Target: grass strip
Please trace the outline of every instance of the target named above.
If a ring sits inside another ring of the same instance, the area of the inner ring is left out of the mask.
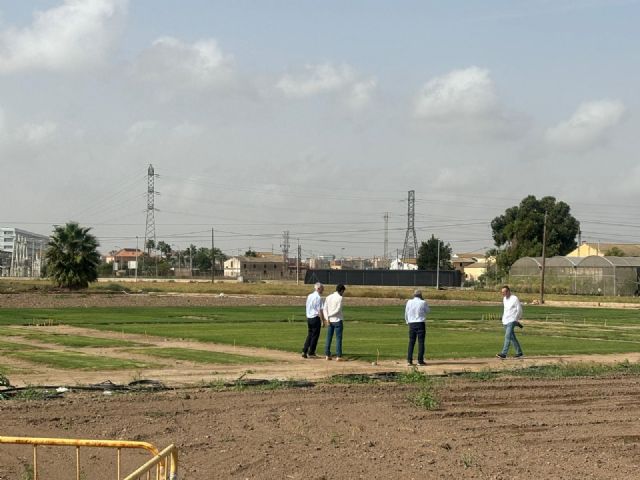
[[[209,364],[240,364],[263,363],[268,363],[273,361],[267,358],[250,356],[211,351],[182,348],[167,348],[149,347],[138,349],[129,349],[130,352],[140,354],[153,356],[163,358],[167,358]]]

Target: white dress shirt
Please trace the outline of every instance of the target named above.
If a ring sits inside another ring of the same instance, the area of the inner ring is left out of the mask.
[[[426,320],[426,316],[430,309],[426,301],[418,297],[415,297],[407,302],[405,310],[405,321],[407,324],[420,322],[424,323]]]
[[[315,291],[307,296],[306,305],[306,314],[307,318],[314,318],[320,316],[320,313],[323,307],[323,300],[318,291]]]
[[[520,302],[517,296],[511,294],[508,298],[503,296],[503,303],[504,309],[502,319],[502,324],[505,325],[520,320],[522,317],[522,307]]]
[[[327,297],[325,301],[325,315],[329,322],[334,323],[338,322],[343,321],[342,302],[342,296],[336,291]]]

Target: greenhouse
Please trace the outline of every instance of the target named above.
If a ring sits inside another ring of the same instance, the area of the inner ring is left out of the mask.
[[[583,257],[565,257],[557,256],[546,259],[545,264],[545,291],[549,293],[581,294],[615,296],[627,296],[638,295],[640,276],[640,257],[593,256]],[[542,257],[523,257],[514,262],[510,270],[510,283],[514,289],[524,292],[532,292],[539,291],[542,271]]]

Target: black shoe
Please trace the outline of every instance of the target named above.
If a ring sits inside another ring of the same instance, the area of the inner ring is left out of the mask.
[[[497,356],[496,357],[501,359],[505,359],[506,357],[507,356],[500,353],[495,355]]]
[[[306,358],[304,359],[308,358],[306,353],[302,353],[302,358]]]

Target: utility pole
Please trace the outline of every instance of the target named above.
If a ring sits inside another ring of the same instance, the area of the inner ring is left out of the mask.
[[[439,283],[440,263],[440,241],[438,238],[437,247],[437,255],[436,276],[436,290],[439,290]]]
[[[296,284],[298,285],[299,284],[300,276],[300,272],[301,252],[301,247],[300,242],[298,237],[297,253],[297,257],[296,272],[297,280]]]
[[[135,281],[137,284],[138,272],[138,264],[139,260],[138,249],[138,242],[139,244],[138,238],[140,237],[136,236],[136,260],[135,277]]]
[[[545,265],[546,247],[547,225],[547,211],[545,211],[544,219],[543,232],[542,257],[541,275],[540,296],[540,304],[544,304],[544,296],[545,274]]]
[[[214,230],[212,227],[211,232],[211,246],[212,266],[211,281],[213,285],[215,282],[215,259],[214,238]]]

